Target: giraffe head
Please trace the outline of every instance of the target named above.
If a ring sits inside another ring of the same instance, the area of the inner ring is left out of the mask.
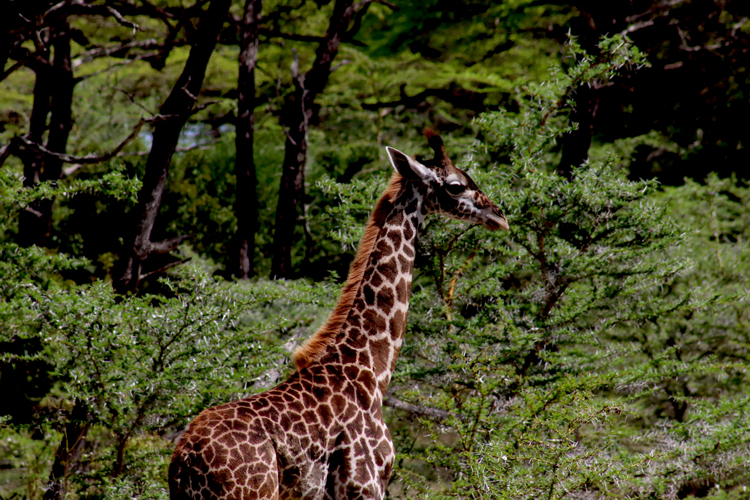
[[[421,162],[391,147],[385,147],[394,169],[406,179],[421,182],[426,188],[426,196],[424,204],[427,213],[439,213],[450,218],[473,223],[478,223],[491,230],[509,229],[508,223],[504,214],[476,185],[466,172],[454,166],[447,155],[441,137],[429,129],[425,129],[424,133],[436,156],[431,160]]]

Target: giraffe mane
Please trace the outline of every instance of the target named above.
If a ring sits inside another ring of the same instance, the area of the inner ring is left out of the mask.
[[[385,190],[372,213],[366,227],[364,235],[360,243],[354,260],[351,265],[346,283],[342,290],[340,297],[333,311],[325,323],[319,328],[317,332],[296,349],[292,355],[292,360],[295,364],[298,371],[308,367],[319,359],[335,339],[348,316],[360,287],[368,261],[386,217],[392,209],[394,202],[402,190],[405,180],[399,173],[394,172]]]

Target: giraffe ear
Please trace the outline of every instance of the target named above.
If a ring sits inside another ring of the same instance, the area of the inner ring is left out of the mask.
[[[434,179],[435,175],[426,167],[414,159],[400,151],[390,147],[385,147],[386,151],[394,169],[407,179],[420,179],[425,180]]]

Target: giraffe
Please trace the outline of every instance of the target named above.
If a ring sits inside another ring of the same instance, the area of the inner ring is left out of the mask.
[[[433,213],[481,225],[490,230],[509,229],[504,213],[481,192],[469,176],[450,162],[440,136],[426,128],[425,135],[435,154],[433,160],[420,162],[395,149],[385,147],[395,172],[371,216],[339,299],[327,322],[292,355],[297,370],[285,381],[269,391],[207,409],[196,417],[179,440],[169,469],[170,499],[275,499],[338,500],[347,499],[382,500],[395,458],[394,448],[382,414],[382,404],[403,340],[408,308],[417,233],[426,216]]]

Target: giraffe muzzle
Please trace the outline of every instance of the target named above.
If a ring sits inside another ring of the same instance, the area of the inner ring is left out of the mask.
[[[494,209],[491,213],[486,216],[483,224],[485,228],[495,231],[500,229],[505,230],[509,230],[509,226],[506,218],[502,212],[498,209]]]

